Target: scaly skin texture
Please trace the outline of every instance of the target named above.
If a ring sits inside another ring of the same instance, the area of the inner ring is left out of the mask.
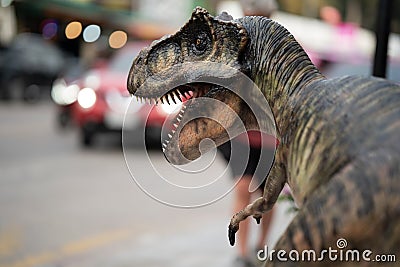
[[[400,86],[381,79],[366,77],[348,77],[329,79],[322,76],[290,33],[279,24],[263,17],[245,17],[231,22],[226,14],[218,18],[211,17],[204,9],[196,8],[191,19],[176,35],[162,39],[163,46],[156,44],[143,51],[135,61],[128,80],[128,90],[134,94],[142,83],[157,71],[162,71],[179,61],[215,61],[224,62],[248,76],[260,89],[270,105],[275,118],[279,142],[274,163],[267,178],[264,195],[232,218],[229,228],[229,237],[232,244],[240,222],[250,215],[258,219],[274,205],[285,183],[289,184],[300,210],[276,245],[275,250],[296,250],[300,252],[309,249],[314,249],[318,255],[323,249],[336,249],[337,238],[345,238],[349,244],[345,249],[372,250],[372,260],[376,254],[396,254],[397,262],[400,258],[400,146],[398,140],[400,133]],[[179,149],[186,158],[192,159],[201,155],[197,152],[199,143],[205,137],[224,142],[228,137],[213,123],[204,123],[204,119],[200,118],[183,125],[179,136],[174,135],[165,150],[165,154],[172,154]],[[248,119],[247,128],[255,128],[248,110],[235,95],[218,86],[208,85],[191,86],[193,92],[206,89],[204,97],[220,98],[243,119]],[[217,36],[211,34],[206,42],[210,44],[207,57],[203,55],[189,57],[183,52],[191,49],[198,42],[195,35],[202,35],[201,31],[186,32],[194,17],[212,32],[218,27],[225,33]],[[267,266],[310,266],[310,262],[300,263],[272,261]],[[324,265],[341,266],[355,266],[358,262],[328,261],[326,256]],[[162,96],[157,95],[158,81],[154,85],[154,91],[144,92],[141,96],[153,98]],[[172,157],[174,163],[184,163],[183,158]],[[366,266],[375,266],[375,262],[361,262]],[[186,112],[200,108],[189,105]],[[167,80],[175,79],[174,73],[169,77],[165,76]],[[235,48],[227,42],[231,38]],[[212,69],[208,71],[218,74],[218,70]]]

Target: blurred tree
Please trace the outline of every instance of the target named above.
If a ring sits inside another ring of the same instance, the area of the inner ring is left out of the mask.
[[[301,15],[303,10],[304,10],[303,5],[304,3],[301,1],[285,0],[279,0],[277,1],[281,10],[287,12]]]
[[[193,2],[193,8],[200,6],[206,8],[211,14],[215,14],[216,10],[217,10],[217,6],[220,1],[221,0],[192,0]]]

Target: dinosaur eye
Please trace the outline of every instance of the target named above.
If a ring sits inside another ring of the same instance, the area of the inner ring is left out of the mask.
[[[199,34],[198,33],[196,40],[195,38],[193,45],[192,43],[192,48],[193,52],[197,55],[201,55],[202,54],[207,50],[209,42],[209,38],[207,34],[203,32]]]
[[[200,51],[204,51],[206,47],[206,43],[204,39],[200,38],[197,38],[196,41],[195,46],[196,50]]]

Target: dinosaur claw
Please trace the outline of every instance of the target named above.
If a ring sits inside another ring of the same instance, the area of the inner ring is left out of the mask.
[[[234,246],[235,242],[235,235],[239,228],[238,226],[234,226],[231,224],[230,224],[228,229],[228,233],[229,241],[231,246]]]
[[[256,221],[257,224],[260,224],[262,216],[260,215],[255,215],[253,216]]]

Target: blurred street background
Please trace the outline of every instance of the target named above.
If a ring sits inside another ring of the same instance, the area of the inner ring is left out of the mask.
[[[0,267],[68,266],[175,266],[230,266],[235,256],[235,249],[230,247],[227,238],[227,226],[232,215],[232,193],[212,204],[193,209],[174,208],[156,201],[144,193],[134,181],[127,168],[121,146],[121,132],[126,108],[131,99],[126,90],[127,73],[136,54],[153,40],[177,31],[189,17],[194,7],[203,6],[215,15],[224,10],[237,18],[243,15],[239,1],[207,0],[117,0],[0,0]],[[378,0],[310,0],[302,1],[280,0],[278,11],[271,17],[289,29],[325,75],[331,77],[353,74],[371,75],[376,42],[375,34]],[[142,167],[148,156],[138,148],[145,137],[151,159],[162,167],[165,160],[160,147],[161,127],[168,122],[179,106],[160,105],[155,107],[136,102],[128,111],[124,126],[133,132],[126,148],[137,169],[135,173],[146,178],[150,171]],[[400,12],[400,0],[394,0],[389,42],[387,78],[400,84]],[[279,202],[267,243],[272,246],[291,220],[290,203]],[[203,175],[207,177],[226,168],[224,160],[218,154],[213,168],[206,170]],[[230,188],[233,182],[228,171],[222,177],[218,190]],[[256,236],[258,229],[253,222],[252,238]],[[146,128],[144,137],[135,130]]]

